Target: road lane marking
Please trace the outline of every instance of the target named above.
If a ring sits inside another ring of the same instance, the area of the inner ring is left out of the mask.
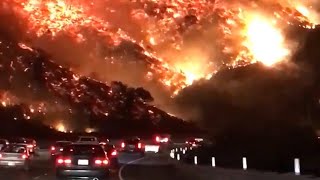
[[[49,174],[45,173],[39,176],[34,177],[31,179],[35,180],[40,179],[40,178],[48,175]]]
[[[134,163],[142,160],[146,158],[147,157],[143,157],[132,161],[130,161],[122,166],[120,168],[118,174],[120,180],[124,180],[123,175],[122,177],[122,172],[123,170],[126,166]]]

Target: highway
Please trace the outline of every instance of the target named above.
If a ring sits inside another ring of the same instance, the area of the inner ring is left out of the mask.
[[[200,166],[184,165],[177,163],[177,161],[170,159],[168,154],[158,154],[148,153],[143,157],[141,157],[137,154],[133,154],[119,153],[119,161],[121,164],[120,170],[111,172],[110,180],[184,180],[192,180],[196,179],[201,180],[215,179],[220,180],[267,180],[271,179],[278,180],[306,180],[310,179],[319,180],[319,178],[304,176],[294,176],[294,174],[287,174],[267,173],[261,172],[225,169]],[[38,156],[33,159],[31,171],[25,173],[23,170],[11,169],[0,169],[0,180],[55,180],[54,163],[50,159],[48,150],[41,150]]]
[[[119,171],[113,172],[111,173],[110,180],[150,180],[150,178],[154,180],[167,180],[176,179],[177,177],[173,163],[172,164],[167,155],[149,154],[142,158],[138,155],[132,154],[127,154],[119,153],[119,161],[122,165]],[[50,160],[48,151],[41,150],[38,156],[33,159],[30,172],[25,172],[22,170],[16,169],[0,168],[0,179],[2,180],[6,179],[15,180],[55,180],[54,167],[54,163]]]

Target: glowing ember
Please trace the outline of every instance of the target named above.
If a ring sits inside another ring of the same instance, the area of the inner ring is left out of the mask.
[[[247,40],[244,45],[248,48],[253,57],[253,60],[259,61],[268,66],[272,66],[274,64],[283,60],[288,56],[290,51],[284,47],[285,41],[284,43],[284,38],[279,29],[275,27],[275,23],[272,21],[262,17],[254,16],[253,19],[248,21],[247,26],[245,33]]]

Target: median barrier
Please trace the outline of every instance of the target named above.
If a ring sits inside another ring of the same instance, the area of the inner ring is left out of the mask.
[[[211,157],[211,166],[198,165],[198,157],[194,155],[193,164],[187,164],[182,161],[184,155],[185,155],[184,151],[179,151],[179,149],[173,149],[171,152],[171,156],[172,160],[175,160],[175,166],[179,173],[184,174],[192,179],[204,180],[219,179],[219,178],[241,180],[271,180],[269,179],[276,180],[308,180],[306,179],[320,180],[320,179],[313,176],[307,175],[300,175],[300,159],[296,158],[292,160],[292,165],[293,169],[292,173],[281,174],[274,172],[265,172],[257,171],[253,169],[247,169],[250,168],[250,164],[247,163],[251,161],[245,157],[242,158],[242,169],[229,169],[218,167],[219,166],[216,162],[216,157]]]

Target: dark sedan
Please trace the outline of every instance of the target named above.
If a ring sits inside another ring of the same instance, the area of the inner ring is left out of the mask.
[[[131,153],[138,153],[142,156],[144,156],[145,152],[145,149],[140,138],[136,137],[132,137],[134,138],[129,138],[125,140],[121,143],[121,150],[122,152]]]
[[[108,178],[110,170],[110,163],[108,158],[106,154],[101,145],[97,144],[98,145],[90,144],[86,144],[80,143],[82,144],[72,144],[65,147],[62,153],[56,160],[56,173],[57,179],[80,178],[98,178],[99,180]]]
[[[54,159],[61,154],[64,148],[72,143],[71,141],[57,141],[54,143],[55,144],[51,146],[50,151],[50,152],[52,159]]]

